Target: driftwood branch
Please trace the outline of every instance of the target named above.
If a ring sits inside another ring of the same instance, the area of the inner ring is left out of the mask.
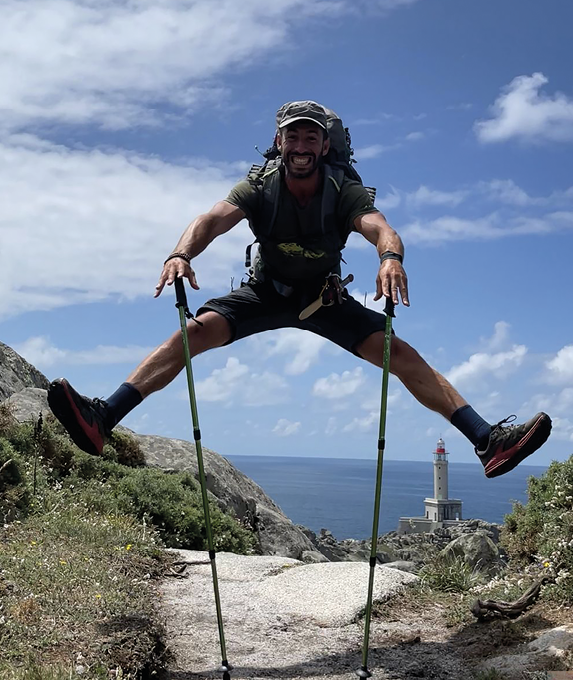
[[[0,468],[0,473],[4,472],[5,467],[6,469],[13,460],[12,459],[8,459]]]
[[[489,617],[490,618],[502,617],[503,618],[515,619],[536,602],[540,594],[542,586],[546,584],[555,582],[555,577],[546,575],[535,582],[519,599],[514,602],[510,602],[490,600],[483,601],[478,599],[471,608],[472,614],[479,620],[485,620]]]

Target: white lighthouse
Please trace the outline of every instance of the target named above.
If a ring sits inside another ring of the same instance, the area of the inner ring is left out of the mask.
[[[440,500],[446,500],[448,497],[448,462],[447,458],[448,454],[445,449],[445,444],[442,438],[439,438],[436,449],[433,454],[434,454],[434,498]]]
[[[434,523],[443,523],[446,521],[456,521],[462,519],[462,514],[461,512],[462,504],[461,500],[448,499],[448,454],[445,448],[444,440],[440,438],[437,443],[436,448],[433,454],[434,458],[433,466],[434,470],[434,498],[425,498],[425,514],[427,519]]]
[[[424,499],[425,509],[425,517],[400,517],[398,534],[432,531],[437,528],[452,525],[462,519],[462,500],[449,499],[448,480],[448,454],[446,450],[444,441],[440,436],[433,454],[433,497]]]

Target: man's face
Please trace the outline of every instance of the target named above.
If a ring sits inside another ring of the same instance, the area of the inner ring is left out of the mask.
[[[306,178],[312,175],[319,165],[322,157],[328,152],[330,142],[322,128],[311,121],[300,120],[290,125],[280,131],[277,142],[284,163],[289,175],[295,178]]]

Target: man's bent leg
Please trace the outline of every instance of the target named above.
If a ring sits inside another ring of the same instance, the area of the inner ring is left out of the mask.
[[[52,411],[68,432],[77,446],[90,454],[99,455],[114,426],[148,395],[163,388],[175,378],[184,366],[183,343],[179,330],[150,354],[108,400],[92,399],[82,396],[74,390],[67,380],[62,378],[51,383],[48,393],[48,402]],[[225,343],[230,339],[231,329],[227,319],[213,311],[202,314],[201,325],[191,321],[187,326],[191,357]]]
[[[468,404],[465,400],[443,376],[432,368],[408,343],[393,335],[391,345],[390,370],[422,405],[441,414],[450,422],[455,411]],[[372,334],[363,341],[357,348],[358,353],[366,360],[377,366],[382,367],[383,363],[384,341],[384,332],[379,331]]]
[[[130,384],[137,389],[143,398],[165,387],[177,376],[184,366],[183,341],[181,337],[181,331],[177,331],[171,337],[149,354],[129,376],[126,382]],[[187,328],[191,358],[212,348],[226,344],[231,337],[231,328],[226,318],[216,312],[210,311],[201,315],[200,321],[202,325],[197,324],[194,320],[189,322]]]
[[[421,404],[443,415],[475,444],[475,451],[483,465],[486,476],[490,478],[504,474],[510,471],[525,458],[540,448],[549,436],[552,425],[550,417],[542,411],[524,424],[503,426],[512,419],[505,419],[492,427],[475,412],[448,381],[440,374],[429,366],[411,346],[397,337],[393,337],[390,361],[390,369]],[[382,368],[384,333],[379,331],[366,338],[356,349],[363,358]]]

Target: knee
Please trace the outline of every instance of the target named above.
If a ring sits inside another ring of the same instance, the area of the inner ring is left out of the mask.
[[[231,338],[231,328],[227,319],[220,315],[212,312],[202,315],[198,321],[192,320],[187,323],[187,332],[191,351],[194,355],[215,347],[221,346],[228,342]]]
[[[398,338],[392,340],[390,366],[391,372],[399,377],[410,369],[415,363],[420,361],[421,357],[417,351],[410,345],[406,342]]]

